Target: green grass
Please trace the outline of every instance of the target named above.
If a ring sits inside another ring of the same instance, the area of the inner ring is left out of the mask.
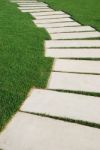
[[[38,0],[41,1],[48,3],[49,5],[50,6],[56,10],[62,10],[67,13],[71,15],[72,15],[72,16],[75,20],[80,22],[81,24],[85,25],[89,25],[96,28],[96,29],[100,31],[100,0]]]
[[[37,28],[33,23],[32,21],[32,17],[28,14],[26,13],[22,13],[17,9],[17,5],[11,3],[7,0],[0,0],[0,130],[2,130],[6,124],[11,118],[13,114],[17,111],[22,103],[25,99],[28,93],[32,87],[45,88],[49,77],[53,61],[51,58],[45,58],[44,55],[44,40],[50,38],[49,36],[44,29]]]

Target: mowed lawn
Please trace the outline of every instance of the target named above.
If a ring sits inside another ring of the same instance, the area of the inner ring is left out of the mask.
[[[72,15],[72,16],[75,20],[80,22],[81,24],[85,25],[89,25],[94,27],[98,30],[100,31],[100,0],[38,0],[41,1],[48,3],[49,5],[50,6],[56,10],[61,10],[71,15]]]
[[[33,23],[32,21],[32,17],[27,13],[21,13],[18,9],[16,4],[12,4],[7,0],[0,0],[0,130],[4,129],[3,128],[13,115],[19,108],[22,103],[25,99],[27,95],[31,88],[45,88],[49,77],[53,61],[52,59],[44,57],[44,40],[51,38],[49,36],[44,29],[37,28]]]

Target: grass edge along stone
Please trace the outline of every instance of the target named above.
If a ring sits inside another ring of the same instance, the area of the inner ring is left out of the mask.
[[[7,123],[18,110],[19,110],[20,106],[25,99],[29,90],[33,87],[45,88],[50,74],[53,61],[53,59],[44,57],[44,40],[49,39],[50,39],[49,35],[47,33],[44,29],[37,28],[33,22],[32,21],[32,16],[26,13],[25,14],[20,12],[17,7],[17,4],[11,3],[7,0],[1,0],[0,3],[1,8],[0,11],[0,59],[1,63],[0,68],[0,117],[0,132],[4,128]]]

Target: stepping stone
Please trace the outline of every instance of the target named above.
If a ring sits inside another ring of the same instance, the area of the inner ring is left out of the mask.
[[[26,5],[32,5],[30,4],[34,5],[32,4],[36,5],[40,5],[41,3],[41,5],[45,3],[40,2],[42,3],[38,2],[19,2],[16,4],[23,5],[21,4]]]
[[[95,49],[91,48],[90,49],[88,48],[77,48],[79,49],[75,48],[76,49],[72,48],[62,49],[61,48],[57,49],[54,49],[46,48],[45,56],[47,57],[62,58],[100,58],[100,49],[94,48]]]
[[[95,31],[95,29],[89,26],[78,26],[74,27],[65,27],[61,28],[63,27],[59,28],[49,28],[45,29],[51,34],[52,33],[66,33],[74,32],[78,32],[82,31],[80,32],[84,31],[82,32],[91,31]]]
[[[66,118],[70,118],[76,120],[80,120],[97,123],[100,124],[100,98],[95,97],[91,96],[85,96],[83,95],[66,93],[53,91],[47,90],[40,90],[36,89],[38,90],[33,90],[31,94],[26,100],[22,106],[20,110],[26,112],[32,113],[47,114],[51,116],[54,116]]]
[[[31,6],[26,6],[24,7],[19,7],[19,9],[24,10],[22,9],[27,10],[31,10],[44,9],[49,9],[49,7],[48,6],[44,6],[40,7],[41,6],[34,6],[36,7],[33,6],[29,7]]]
[[[10,0],[10,2],[19,3],[33,3],[38,1],[20,1]]]
[[[89,92],[93,92],[100,93],[100,75],[94,75],[82,74],[68,73],[52,72],[49,81],[47,88],[50,89],[66,90],[79,91]]]
[[[35,24],[39,27],[49,28],[50,26],[50,28],[53,27],[51,28],[59,27],[57,28],[61,27],[74,26],[79,26],[80,24],[76,22],[60,22],[60,21],[56,23],[47,23],[41,24],[39,23]]]
[[[40,3],[41,4],[42,3],[43,5],[43,2],[33,1],[18,1],[18,3]]]
[[[43,4],[43,2],[33,1],[20,1],[16,3],[20,4]]]
[[[42,8],[38,9],[31,9],[29,10],[25,9],[21,9],[22,12],[45,12],[54,11],[51,9],[47,9],[49,8],[45,9],[40,9]]]
[[[93,32],[95,31],[91,32],[82,32],[68,33],[51,33],[50,35],[52,39],[78,39],[91,38],[96,38],[100,37],[100,32],[95,32],[97,31]],[[36,22],[36,21],[35,20],[35,22]]]
[[[38,16],[35,18],[43,20],[46,19],[44,20],[51,19],[56,19],[65,18],[69,18],[70,16],[66,14],[56,15],[57,14],[54,15],[50,15]]]
[[[48,15],[46,16],[59,15],[63,15],[65,13],[61,11],[54,11],[54,10],[50,12],[43,12],[31,13],[32,16],[39,17],[45,16]]]
[[[5,150],[67,150],[65,149],[72,150],[99,150],[100,148],[100,130],[98,129],[93,128],[85,126],[79,125],[77,125],[73,123],[68,123],[61,121],[48,118],[44,118],[39,116],[31,115],[33,114],[21,113],[22,112],[16,114],[16,115],[4,131],[0,136],[0,148],[4,149]]]
[[[20,4],[21,7],[33,7],[31,6],[35,7],[40,6],[38,7],[49,6],[46,4]]]
[[[86,73],[91,73],[100,74],[100,69],[97,67],[100,66],[100,61],[85,60],[73,60],[59,59],[55,59],[54,62],[53,69],[51,70],[55,71],[66,72],[71,72]]]
[[[40,20],[42,19],[35,20],[33,21],[37,24],[42,24],[47,23],[51,23],[64,22],[72,22],[74,21],[70,18],[61,18],[57,19],[48,19]]]
[[[70,47],[80,47],[78,48],[83,47],[89,47],[87,48],[91,47],[89,48],[96,47],[100,47],[100,40],[47,40],[45,43],[45,47],[48,48],[59,48],[63,47],[61,48]]]

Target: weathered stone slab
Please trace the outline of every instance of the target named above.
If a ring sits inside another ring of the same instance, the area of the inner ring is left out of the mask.
[[[40,90],[39,89],[31,91],[31,93],[24,103],[20,110],[23,111],[31,113],[47,114],[53,116],[68,118],[71,118],[75,120],[81,120],[90,122],[99,123],[100,125],[100,98],[95,97],[91,96],[87,96],[76,94],[66,93],[53,91],[47,90]]]
[[[84,126],[78,125],[72,123],[68,123],[61,121],[41,117],[32,115],[32,114],[21,113],[17,113],[15,117],[10,123],[6,129],[0,136],[0,148],[4,149],[5,150],[51,150],[67,150],[65,149],[74,150],[88,150],[90,149],[95,150],[99,150],[100,148],[100,130],[98,129],[93,128]]]
[[[52,72],[51,75],[50,80],[49,80],[47,88],[50,89],[68,90],[79,91],[91,92],[95,92],[100,93],[100,75],[96,75],[82,74],[68,73]]]
[[[76,22],[60,22],[60,21],[56,23],[49,23],[43,24],[37,23],[38,28],[39,27],[43,27],[47,28],[51,27],[49,28],[53,27],[51,28],[55,27],[59,27],[57,28],[61,27],[72,26],[79,26],[80,24]]]
[[[45,56],[47,57],[62,58],[100,58],[100,49],[94,48],[88,48],[90,49],[86,48],[70,48],[64,49],[58,48],[60,49],[56,48],[58,49],[52,49],[54,48],[51,49],[47,48],[45,52]]]
[[[78,48],[82,47],[80,48],[85,47],[91,47],[89,48],[94,47],[100,47],[100,40],[50,40],[45,42],[45,47],[48,48],[59,48],[64,47],[62,48],[67,47],[67,48],[70,47],[80,47]]]
[[[59,59],[55,59],[54,62],[53,69],[51,70],[55,71],[68,72],[72,72],[87,73],[93,73],[98,74],[96,73],[100,74],[100,70],[98,66],[100,66],[100,61],[85,60],[73,60]]]
[[[93,32],[95,31],[91,32],[82,32],[68,33],[51,33],[50,35],[52,39],[77,39],[90,38],[96,38],[100,37],[100,32],[95,32],[97,31]]]
[[[61,18],[57,19],[43,19],[45,20],[41,19],[43,20],[39,19],[33,21],[37,24],[40,23],[38,24],[51,23],[55,23],[59,22],[57,23],[62,22],[72,22],[74,21],[70,18]],[[51,33],[51,35],[52,35],[52,34]]]

